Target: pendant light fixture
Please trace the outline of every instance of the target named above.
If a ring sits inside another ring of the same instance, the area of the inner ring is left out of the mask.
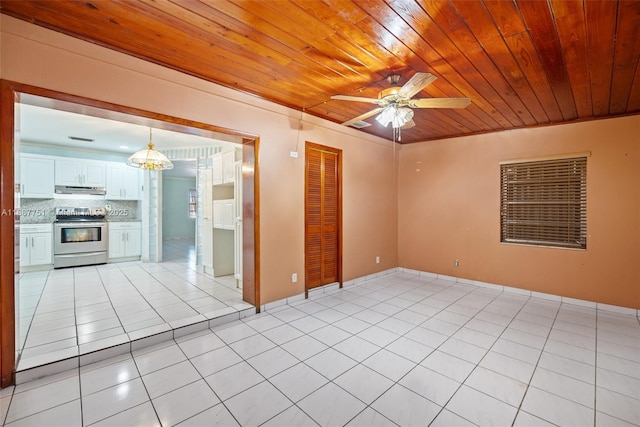
[[[147,148],[139,151],[129,157],[126,162],[128,166],[151,170],[165,170],[173,168],[173,163],[162,153],[154,149],[154,146],[152,142],[152,129],[149,127],[149,142]]]

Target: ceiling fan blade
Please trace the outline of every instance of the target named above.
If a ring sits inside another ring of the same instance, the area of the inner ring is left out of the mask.
[[[335,95],[330,97],[332,98],[330,99],[337,100],[352,101],[359,102],[363,102],[368,103],[377,104],[379,100],[376,98],[369,98],[353,96],[343,95]]]
[[[471,100],[468,98],[421,98],[419,99],[413,99],[408,101],[407,105],[413,108],[464,108],[471,104]]]
[[[379,107],[361,115],[351,119],[340,124],[347,126],[349,126],[352,124],[370,117],[377,114],[383,110],[383,108]]]
[[[397,94],[399,97],[408,99],[410,98],[422,90],[427,86],[437,79],[437,77],[430,73],[419,72],[414,74],[411,79],[400,88]]]

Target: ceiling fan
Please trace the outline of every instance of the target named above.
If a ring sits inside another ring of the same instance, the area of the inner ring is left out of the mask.
[[[438,78],[432,74],[423,72],[417,72],[401,87],[395,86],[401,78],[399,74],[391,74],[386,79],[392,87],[381,91],[377,98],[371,98],[343,95],[334,95],[330,99],[378,104],[378,107],[368,112],[344,122],[341,124],[348,126],[377,114],[376,121],[386,127],[391,123],[393,129],[405,129],[415,126],[413,119],[414,112],[411,108],[466,108],[472,101],[468,98],[411,98]]]

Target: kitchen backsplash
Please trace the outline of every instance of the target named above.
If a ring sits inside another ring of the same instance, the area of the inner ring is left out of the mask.
[[[128,221],[140,219],[140,215],[138,215],[138,201],[118,200],[84,199],[36,199],[22,198],[20,201],[21,205],[20,210],[20,221],[22,224],[45,223],[52,223],[55,219],[55,208],[60,207],[107,207],[107,220],[112,221]]]

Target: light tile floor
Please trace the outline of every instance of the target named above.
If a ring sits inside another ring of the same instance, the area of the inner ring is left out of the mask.
[[[20,276],[19,307],[19,333],[22,351],[18,366],[18,371],[109,347],[190,323],[207,320],[252,307],[243,301],[241,292],[232,276],[213,278],[197,271],[192,240],[166,240],[163,245],[164,261],[159,263],[128,262],[25,273]]]
[[[253,316],[15,387],[0,392],[2,415],[6,425],[197,426],[393,426],[548,426],[619,426],[640,425],[640,325],[637,317],[403,273],[396,273],[338,290],[315,293],[311,298]]]

